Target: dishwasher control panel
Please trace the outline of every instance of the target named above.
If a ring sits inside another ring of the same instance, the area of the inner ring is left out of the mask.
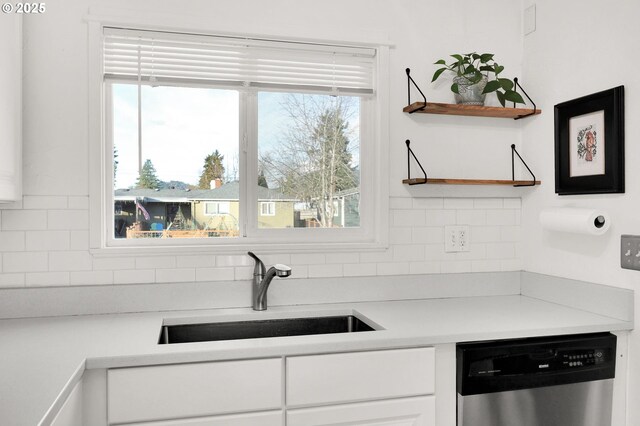
[[[542,337],[457,344],[458,386],[471,392],[476,388],[488,388],[497,391],[507,387],[518,387],[520,381],[544,386],[558,384],[568,380],[586,381],[613,377],[615,369],[616,343],[616,336],[609,333],[597,333],[580,335]]]
[[[548,347],[538,347],[531,352],[526,346],[520,350],[513,348],[495,353],[489,353],[484,357],[470,361],[468,373],[470,377],[497,376],[525,374],[530,374],[538,372],[559,371],[570,369],[597,367],[611,361],[615,354],[611,352],[611,348],[604,347],[600,348],[560,349],[552,345]]]
[[[604,348],[600,349],[585,350],[578,352],[574,351],[563,354],[563,365],[570,367],[581,367],[601,364],[609,361],[612,355],[608,349]]]

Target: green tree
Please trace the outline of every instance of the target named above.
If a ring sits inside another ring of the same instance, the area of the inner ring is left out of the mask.
[[[225,172],[225,169],[223,163],[224,157],[217,149],[213,153],[206,156],[204,162],[203,170],[200,177],[198,185],[199,189],[210,189],[211,181],[218,179],[222,180]]]
[[[258,186],[261,186],[265,188],[268,188],[268,183],[265,175],[263,170],[262,169],[259,171],[258,180]]]
[[[147,159],[144,164],[141,170],[138,178],[136,184],[136,188],[158,189],[161,183],[157,176],[155,168],[152,163],[150,159]]]

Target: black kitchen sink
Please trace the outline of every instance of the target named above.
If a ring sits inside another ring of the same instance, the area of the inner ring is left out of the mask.
[[[275,319],[204,323],[171,325],[163,325],[160,336],[159,344],[167,344],[214,341],[263,338],[277,337],[360,332],[375,331],[375,329],[354,315],[337,316]]]

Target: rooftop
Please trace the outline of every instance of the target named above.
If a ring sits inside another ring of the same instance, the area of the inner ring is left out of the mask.
[[[124,201],[132,201],[136,199],[142,199],[147,202],[177,202],[231,200],[239,200],[239,181],[225,183],[221,187],[213,189],[172,189],[168,188],[155,190],[145,188],[117,189],[113,192],[115,200]],[[298,201],[294,197],[283,193],[278,189],[271,189],[257,186],[258,201]]]

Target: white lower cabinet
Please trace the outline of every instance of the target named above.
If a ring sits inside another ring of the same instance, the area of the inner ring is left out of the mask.
[[[435,397],[431,396],[408,398],[361,403],[301,409],[295,409],[287,411],[287,426],[345,425],[372,426],[435,426]]]
[[[289,357],[286,361],[286,382],[287,426],[344,425],[375,426],[435,426],[435,399],[433,395],[435,391],[435,348],[412,348],[404,349]]]
[[[435,348],[412,348],[408,349],[389,350],[288,357],[286,361],[286,387],[287,391],[286,402],[288,407],[323,405],[381,399],[433,394],[435,383]]]
[[[212,416],[217,415],[282,409],[282,358],[216,362],[113,369],[108,371],[108,424],[120,424]]]
[[[279,358],[110,369],[106,375],[107,404],[105,409],[108,424],[123,426],[254,426],[361,425],[392,426],[435,426],[435,348],[409,348],[403,349],[297,356]]]

